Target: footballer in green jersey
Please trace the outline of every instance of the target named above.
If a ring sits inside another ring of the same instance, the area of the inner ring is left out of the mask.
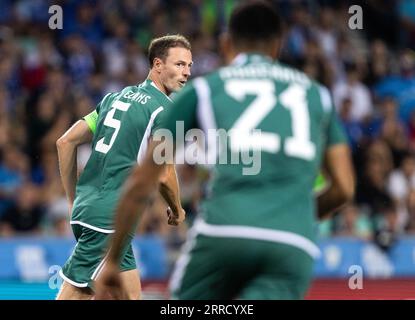
[[[188,79],[192,62],[189,42],[183,36],[176,35],[157,38],[150,43],[149,56],[151,69],[148,78],[141,84],[127,87],[119,92],[107,94],[98,105],[94,111],[75,124],[57,143],[61,176],[65,191],[72,208],[70,221],[77,243],[70,257],[60,272],[64,282],[57,299],[87,299],[92,296],[93,283],[99,275],[100,271],[105,263],[105,252],[107,248],[109,236],[114,232],[114,214],[122,186],[136,164],[140,164],[153,134],[160,127],[162,117],[171,104],[169,94],[182,88]],[[129,240],[123,248],[123,258],[120,262],[120,269],[124,284],[122,292],[123,298],[136,299],[140,297],[140,283],[131,243],[134,233],[133,227],[127,235]],[[160,192],[168,204],[169,223],[175,225],[183,220],[184,211],[181,207],[176,175],[174,166],[169,166],[159,181]],[[76,177],[76,148],[80,143],[92,141],[92,153],[78,181]]]
[[[201,214],[189,232],[188,238],[171,278],[172,298],[180,299],[300,299],[305,296],[311,280],[314,260],[320,253],[315,241],[316,223],[318,218],[323,218],[352,198],[354,190],[354,181],[349,148],[342,128],[337,117],[328,89],[309,78],[301,72],[275,61],[281,42],[281,25],[279,16],[271,4],[263,1],[251,1],[239,5],[231,14],[228,36],[221,38],[228,65],[208,75],[194,79],[178,94],[164,120],[164,128],[177,143],[177,132],[183,128],[187,135],[195,128],[201,128],[207,137],[208,154],[213,154],[209,147],[218,143],[210,141],[209,130],[227,131],[226,139],[219,140],[220,147],[212,149],[216,162],[208,195],[201,205]],[[163,168],[154,159],[161,143],[150,145],[142,167],[136,168],[129,181],[117,213],[120,217],[109,253],[109,260],[99,284],[102,290],[117,277],[116,266],[124,240],[123,235],[137,218],[136,208],[142,210],[144,203],[128,201],[135,196],[144,199],[152,194],[150,188]],[[315,200],[314,184],[322,166],[331,183]],[[253,154],[251,163],[244,162],[247,154]]]

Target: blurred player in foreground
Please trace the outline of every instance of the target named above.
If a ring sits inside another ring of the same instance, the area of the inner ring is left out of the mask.
[[[113,225],[115,206],[118,200],[121,188],[135,164],[141,162],[154,131],[160,127],[162,117],[171,104],[169,94],[182,88],[188,80],[192,63],[191,47],[187,39],[179,35],[173,35],[154,39],[149,48],[149,61],[151,69],[148,77],[141,85],[129,86],[119,92],[107,94],[92,113],[76,123],[57,142],[60,170],[63,185],[72,210],[70,223],[77,241],[76,247],[61,271],[64,281],[57,299],[90,299],[93,295],[93,284],[105,263],[105,252],[110,234],[114,232]],[[135,222],[125,235],[128,239],[120,254],[120,276],[122,283],[121,289],[124,299],[138,299],[141,295],[141,287],[131,243],[136,227]],[[167,210],[169,224],[176,225],[184,219],[184,212],[181,206],[176,174],[174,165],[168,165],[158,177],[159,190],[169,206]],[[77,182],[76,150],[78,145],[92,141],[92,153],[84,170]]]
[[[170,285],[173,299],[301,299],[305,296],[312,278],[313,262],[320,253],[315,241],[316,217],[324,219],[354,196],[354,176],[349,149],[328,90],[299,71],[273,61],[278,56],[282,34],[281,21],[275,9],[266,2],[256,1],[243,3],[233,11],[229,24],[229,34],[222,38],[223,51],[229,64],[213,73],[196,79],[190,83],[179,93],[167,115],[164,127],[172,132],[172,138],[176,138],[176,124],[182,122],[185,130],[198,127],[206,131],[210,129],[225,129],[229,139],[225,151],[229,157],[236,154],[242,157],[249,151],[260,151],[260,171],[255,174],[243,175],[243,163],[222,163],[216,164],[209,194],[203,203],[201,216],[189,232],[187,242],[173,272]],[[108,261],[97,283],[97,298],[120,297],[112,295],[120,286],[118,267],[126,236],[156,190],[158,178],[163,173],[163,165],[156,164],[155,157],[159,147],[156,143],[150,146],[142,166],[136,168],[127,182],[118,206],[114,236],[110,247]],[[322,163],[330,181],[329,187],[315,199],[313,187]]]

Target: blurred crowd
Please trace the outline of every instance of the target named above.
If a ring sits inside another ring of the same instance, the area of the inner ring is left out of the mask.
[[[207,73],[222,65],[218,39],[237,0],[15,0],[0,0],[0,236],[27,234],[71,236],[68,220],[68,205],[60,182],[55,142],[75,121],[90,112],[105,94],[144,80],[148,72],[146,49],[152,37],[176,33],[184,34],[192,42],[193,60],[192,77]],[[328,86],[352,147],[358,182],[355,201],[330,220],[319,225],[320,237],[351,236],[374,241],[386,249],[400,236],[415,233],[415,55],[415,0],[369,0],[363,1],[273,0],[284,17],[286,32],[281,61],[301,69],[310,76]],[[203,168],[182,164],[178,168],[183,203],[191,223],[204,192],[208,174]],[[187,227],[174,228],[167,226],[163,201],[157,198],[142,218],[137,233],[155,233],[163,235],[173,244],[181,244]],[[359,4],[363,10],[363,30],[349,29],[349,6]],[[49,6],[57,4],[63,8],[63,29],[49,29]],[[83,168],[91,151],[88,145],[78,149],[79,170]]]

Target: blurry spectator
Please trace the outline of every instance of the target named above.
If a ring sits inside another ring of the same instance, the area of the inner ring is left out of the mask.
[[[72,236],[72,233],[70,229],[69,219],[69,205],[67,200],[62,186],[59,179],[56,179],[49,189],[48,187],[47,193],[44,195],[45,209],[46,216],[48,220],[48,233],[58,236]]]
[[[190,6],[183,3],[182,5],[175,5],[174,10],[174,19],[172,24],[173,32],[181,34],[187,37],[195,33],[198,29],[197,21],[197,17],[193,16],[192,8]]]
[[[167,11],[166,10],[162,8],[158,8],[152,12],[150,28],[150,34],[151,34],[155,37],[161,36],[169,33],[172,28],[171,24],[170,23],[171,20],[169,15]],[[144,47],[148,47],[143,45],[142,45]]]
[[[10,132],[10,127],[11,117],[8,112],[9,96],[8,92],[9,93],[6,88],[0,86],[0,148],[8,143],[11,139]]]
[[[392,153],[393,161],[395,167],[399,166],[402,160],[402,158],[406,152],[409,146],[408,140],[406,134],[405,129],[398,120],[394,119],[386,119],[383,123],[380,136],[388,145]]]
[[[399,105],[399,114],[403,121],[407,122],[409,119],[411,114],[415,107],[415,57],[413,52],[409,50],[404,50],[399,54],[400,74],[391,76],[385,78],[374,87],[374,91],[377,96],[381,98],[387,96],[391,96],[395,98]]]
[[[346,73],[347,77],[346,82],[340,82],[335,85],[333,90],[333,94],[334,102],[338,110],[340,110],[342,101],[346,98],[350,98],[352,102],[351,106],[350,115],[351,119],[357,121],[362,122],[366,120],[371,114],[373,112],[373,108],[370,93],[368,89],[360,80],[360,76],[356,65],[354,63],[346,65]]]
[[[86,41],[86,45],[93,50],[99,50],[103,36],[103,30],[101,18],[98,12],[100,8],[98,0],[80,0],[78,1],[68,1],[63,8],[63,12],[65,12],[65,18],[63,21],[63,28],[61,34],[62,38],[71,37],[69,36],[77,35]]]
[[[64,190],[59,177],[57,153],[55,149],[50,150],[44,149],[41,155],[41,160],[38,168],[41,175],[38,188],[39,196],[42,201],[42,210],[45,217],[45,220],[42,226],[44,232],[60,236],[67,236],[71,235],[69,220],[69,205],[65,195]]]
[[[415,190],[411,189],[409,194],[407,198],[408,217],[408,221],[406,227],[406,232],[411,235],[415,235]]]
[[[147,48],[149,44],[152,37],[152,34],[150,29],[153,22],[153,15],[157,15],[159,11],[163,9],[162,2],[164,1],[158,0],[123,0],[121,1],[116,1],[119,8],[119,14],[129,25],[134,37],[139,43],[141,47]]]
[[[47,212],[47,216],[50,222],[52,227],[48,234],[60,237],[69,237],[74,236],[70,228],[68,213],[68,203],[66,198],[62,198],[57,201],[52,203]]]
[[[14,0],[2,0],[2,10],[0,10],[0,24],[5,24],[5,23],[10,21],[11,20],[13,8]]]
[[[370,162],[379,162],[382,170],[381,171],[383,176],[386,177],[389,175],[393,168],[393,160],[391,152],[388,146],[384,141],[380,140],[374,140],[368,147],[366,151],[365,165]]]
[[[238,1],[239,0],[226,0],[222,1],[212,0],[190,0],[199,7],[198,14],[194,16],[200,22],[201,30],[209,33],[216,36],[225,30],[226,26],[226,22],[230,15],[230,13]]]
[[[74,90],[70,82],[70,78],[62,69],[58,68],[50,68],[47,75],[46,80],[44,85],[40,91],[40,94],[47,93],[51,96],[54,103],[56,105],[60,108],[63,108],[69,99],[71,90]],[[33,108],[33,105],[28,105],[28,112],[36,111],[36,108]],[[38,93],[33,96],[36,98]]]
[[[40,201],[39,190],[33,185],[29,183],[25,183],[19,189],[17,193],[16,203],[8,209],[0,220],[0,232],[4,235],[23,234],[21,233],[39,234],[41,231],[41,223],[43,215],[43,211],[40,205]]]
[[[63,57],[54,43],[52,34],[50,32],[48,33],[42,32],[39,38],[39,44],[40,58],[46,66],[53,68],[61,68],[63,65]]]
[[[377,113],[373,114],[371,120],[366,127],[367,134],[373,138],[379,138],[382,132],[382,128],[385,122],[389,121],[390,122],[397,122],[399,127],[405,128],[405,124],[400,120],[398,113],[398,107],[396,101],[393,97],[384,97],[380,102],[376,109]]]
[[[5,212],[13,206],[15,202],[15,198],[19,189],[27,179],[28,169],[28,159],[19,149],[12,145],[6,145],[1,149],[0,167],[0,217],[5,214]]]
[[[22,65],[21,72],[22,84],[27,90],[32,91],[40,89],[45,81],[49,67],[59,67],[63,64],[63,59],[57,49],[53,44],[51,35],[47,30],[43,30],[39,28],[28,28],[27,33],[20,41],[20,45],[22,54]]]
[[[85,90],[87,95],[92,99],[94,107],[96,105],[97,105],[104,95],[104,74],[96,72],[90,76],[86,87]]]
[[[327,61],[323,55],[322,51],[318,44],[315,40],[309,40],[306,44],[306,51],[304,59],[302,62],[302,68],[305,73],[312,78],[322,83],[328,87],[332,87],[333,77],[333,71],[330,65]],[[290,59],[287,60],[289,63]]]
[[[387,178],[392,168],[392,160],[390,152],[386,144],[381,141],[376,141],[370,145],[367,151],[362,178],[358,182],[356,196],[356,202],[363,206],[368,206],[370,216],[373,216],[377,214],[384,207],[385,203],[390,203],[392,200],[387,191]]]
[[[107,75],[111,77],[119,77],[126,72],[127,65],[126,56],[126,51],[129,40],[129,29],[127,23],[121,19],[118,19],[113,21],[109,31],[111,33],[111,37],[107,38],[103,43],[104,65],[105,70]]]
[[[367,73],[367,61],[364,54],[365,46],[365,42],[361,43],[358,37],[356,37],[356,33],[352,33],[350,30],[339,33],[337,37],[336,58],[330,62],[329,66],[333,74],[333,83],[330,87],[338,83],[343,83],[348,80],[348,72],[350,68],[355,68],[356,72],[359,76],[359,80],[362,81]]]
[[[376,39],[371,43],[368,64],[368,71],[364,81],[367,86],[372,86],[379,82],[386,77],[390,75],[391,69],[391,57],[385,44],[382,40]]]
[[[286,36],[286,41],[285,48],[287,51],[284,56],[291,60],[289,62],[294,63],[307,57],[306,47],[308,42],[312,39],[312,31],[310,28],[311,22],[311,18],[308,12],[305,7],[301,5],[298,5],[294,7],[292,12],[290,28]]]
[[[78,34],[74,33],[67,37],[64,42],[64,47],[67,64],[67,68],[68,72],[72,79],[73,83],[75,87],[83,87],[86,83],[88,78],[94,71],[95,66],[95,62],[90,48],[85,41],[83,37]]]
[[[337,31],[335,27],[335,14],[332,8],[326,7],[322,7],[319,13],[318,26],[316,29],[316,33],[317,39],[322,49],[325,56],[330,62],[334,63],[336,59],[337,55],[337,39],[338,35]]]
[[[198,33],[194,36],[194,40],[192,42],[192,49],[193,59],[195,62],[192,68],[192,77],[200,76],[208,73],[212,71],[217,68],[220,64],[220,59],[218,55],[214,50],[214,39],[210,35],[202,33]]]
[[[347,97],[343,99],[340,107],[340,111],[339,115],[347,135],[353,152],[359,147],[360,142],[363,138],[363,132],[362,125],[356,120],[352,119],[351,114],[352,103],[351,98]]]
[[[45,23],[47,22],[49,17],[48,12],[48,7],[49,3],[45,0],[35,0],[37,1],[29,0],[18,0],[15,9],[16,17],[18,20],[25,21],[31,21]]]
[[[166,205],[164,201],[161,196],[157,196],[153,202],[146,210],[142,216],[141,220],[138,226],[138,234],[144,235],[149,234],[162,236],[167,242],[167,244],[170,248],[178,250],[186,238],[187,224],[183,223],[178,226],[171,226],[166,223],[166,210],[165,212]]]
[[[355,237],[364,240],[371,240],[373,236],[372,224],[370,220],[364,213],[360,212],[358,207],[352,204],[351,204],[341,210],[339,214],[335,216],[334,221],[334,235],[337,236]]]
[[[21,58],[17,44],[17,40],[14,36],[13,31],[5,27],[0,27],[0,85],[9,90],[10,96],[13,99],[22,94],[21,93],[19,68],[18,63],[21,62],[17,59]],[[12,105],[9,105],[8,111],[12,111],[11,109]]]
[[[415,2],[412,0],[400,0],[398,9],[401,29],[400,33],[401,37],[401,41],[404,46],[408,46],[415,50]]]
[[[110,84],[107,84],[106,90],[110,91],[116,91],[124,87],[129,80],[124,78],[128,75],[135,77],[135,82],[139,82],[146,77],[148,70],[148,63],[143,51],[138,41],[132,38],[130,34],[129,27],[124,21],[115,20],[113,26],[109,29],[113,36],[104,43],[105,70],[106,74],[110,76]]]
[[[378,214],[375,218],[375,236],[374,240],[377,245],[382,249],[388,251],[395,243],[398,237],[402,233],[399,227],[397,210],[393,203],[394,202],[386,202],[380,210]]]
[[[390,97],[385,97],[380,104],[380,114],[374,116],[372,120],[365,128],[365,134],[375,139],[381,139],[386,142],[392,154],[394,167],[399,167],[403,156],[407,153],[409,146],[409,142],[406,127],[398,115],[396,100]]]
[[[398,213],[398,223],[402,231],[408,219],[407,200],[412,190],[415,190],[415,157],[412,153],[407,153],[403,158],[401,164],[399,168],[394,170],[389,177],[388,182],[387,188],[389,193],[393,199]]]
[[[333,236],[333,222],[334,218],[330,218],[332,219],[327,219],[318,222],[318,227],[317,236],[320,238],[328,238]]]
[[[409,143],[409,147],[411,151],[415,151],[415,112],[414,110],[411,114],[408,126],[408,133]]]
[[[49,149],[55,149],[55,143],[56,141],[69,125],[69,115],[63,110],[59,110],[58,105],[55,103],[53,95],[48,92],[40,96],[36,104],[33,116],[27,119],[28,135],[28,145],[29,153],[33,162],[32,165],[36,166],[39,160],[39,156],[44,148]]]
[[[11,138],[9,134],[10,128],[9,122],[7,117],[0,115],[0,151],[11,139],[9,138]]]
[[[401,29],[399,25],[398,12],[397,7],[402,0],[356,0],[351,3],[361,5],[364,13],[364,30],[368,39],[371,40],[379,38],[383,40],[391,47],[398,45],[399,37],[398,35]]]
[[[128,44],[127,49],[127,71],[131,71],[135,74],[137,83],[141,81],[146,78],[148,73],[149,63],[147,57],[144,52],[143,49],[137,41],[131,39]],[[127,83],[132,83],[127,81],[126,79]]]

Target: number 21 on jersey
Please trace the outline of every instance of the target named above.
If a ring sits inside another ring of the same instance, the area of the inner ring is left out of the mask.
[[[228,95],[242,103],[248,93],[257,96],[236,121],[230,131],[230,144],[231,150],[237,152],[244,151],[248,151],[254,147],[270,153],[278,153],[281,149],[281,138],[277,133],[265,132],[261,132],[255,129],[270,112],[274,109],[279,99],[281,104],[291,112],[291,124],[293,136],[286,139],[283,152],[288,156],[294,157],[306,160],[311,160],[315,157],[316,149],[315,145],[310,139],[310,120],[305,88],[297,84],[292,84],[277,97],[275,90],[275,83],[269,80],[238,80],[230,80],[225,83],[225,90]]]

